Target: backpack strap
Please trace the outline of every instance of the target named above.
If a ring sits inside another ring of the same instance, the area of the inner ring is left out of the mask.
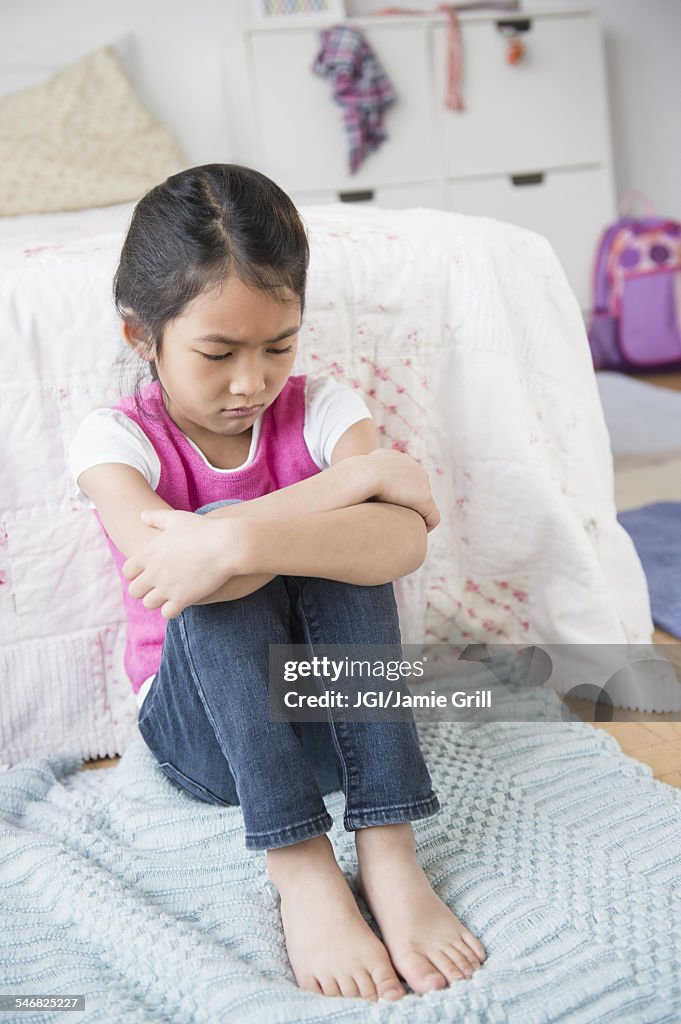
[[[657,212],[652,203],[644,193],[636,190],[630,190],[621,200],[618,207],[618,213],[619,219],[631,214],[633,206],[638,204],[639,208],[642,209],[644,214],[649,217],[657,217]]]

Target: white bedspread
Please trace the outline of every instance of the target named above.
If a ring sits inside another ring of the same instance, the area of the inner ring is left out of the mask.
[[[304,209],[312,250],[307,307],[296,372],[327,372],[363,390],[386,444],[404,448],[429,470],[443,514],[423,569],[396,584],[405,643],[467,642],[579,644],[648,643],[652,628],[645,578],[630,539],[615,519],[611,453],[578,305],[548,242],[538,235],[496,221],[425,210],[391,211],[330,206]],[[135,734],[136,706],[122,665],[125,631],[119,583],[95,517],[76,503],[66,467],[66,449],[77,424],[89,410],[119,397],[114,362],[122,348],[110,288],[130,206],[78,215],[13,219],[0,225],[0,387],[4,464],[0,519],[0,762],[63,749],[77,750],[85,758],[121,753]],[[681,706],[678,692],[644,694],[640,706],[663,711]],[[572,683],[556,670],[554,682],[563,691]]]

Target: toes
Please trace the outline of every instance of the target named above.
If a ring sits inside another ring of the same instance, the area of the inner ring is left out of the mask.
[[[318,980],[315,977],[309,976],[301,979],[296,979],[300,987],[317,995],[323,995],[324,993],[322,986]]]
[[[467,947],[463,950],[458,946],[451,944],[445,947],[444,952],[447,957],[452,960],[467,978],[472,977],[473,973],[480,967],[479,963],[472,961],[470,952],[466,953]]]
[[[387,967],[375,969],[372,975],[374,985],[379,999],[387,999],[395,1002],[401,998],[407,993],[399,981],[396,975]]]
[[[407,993],[393,972],[385,968],[378,968],[373,975],[367,970],[359,970],[356,975],[341,975],[337,977],[321,977],[320,979],[310,976],[298,981],[300,987],[319,995],[349,998],[363,998],[374,1002],[379,998],[395,1000],[403,997]]]
[[[464,928],[462,928],[460,939],[470,948],[480,963],[486,959],[486,954],[484,948],[481,943],[471,932]],[[470,954],[466,949],[466,952],[470,960]]]
[[[446,988],[448,983],[446,977],[441,973],[430,959],[422,954],[413,952],[396,966],[414,991],[420,994],[435,990]]]
[[[341,996],[341,991],[338,982],[336,978],[330,977],[332,978],[324,978],[320,979],[322,994],[326,996]]]
[[[430,972],[424,975],[420,980],[422,987],[416,990],[423,994],[430,991],[442,990],[448,986],[447,978],[438,970],[431,968]]]
[[[375,984],[371,976],[368,971],[362,971],[357,974],[355,979],[359,990],[359,994],[362,998],[374,1001],[378,998]]]
[[[385,986],[378,991],[378,999],[385,999],[389,1001],[398,1001],[402,999],[406,993],[402,986],[395,983],[393,983],[389,986]]]
[[[435,964],[439,971],[446,979],[448,984],[457,981],[461,981],[472,976],[472,970],[469,965],[462,956],[456,957],[453,951],[438,950],[429,953],[431,961]]]
[[[346,998],[358,998],[360,995],[360,991],[355,979],[351,976],[341,976],[338,980],[338,984],[340,991],[340,995]]]
[[[481,962],[476,952],[460,937],[450,943],[445,947],[448,955],[451,955],[451,951],[454,950],[459,958],[464,958],[466,962],[471,966],[473,970],[477,970],[481,966]]]

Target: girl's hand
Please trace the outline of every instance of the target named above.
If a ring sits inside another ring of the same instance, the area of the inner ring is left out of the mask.
[[[431,492],[427,474],[417,462],[406,454],[394,449],[382,449],[378,448],[363,458],[371,460],[377,476],[377,488],[374,495],[378,500],[411,508],[419,513],[425,521],[427,532],[431,532],[440,522],[440,513]]]
[[[124,576],[132,581],[127,590],[133,598],[140,599],[147,609],[159,608],[166,619],[177,617],[185,608],[212,594],[232,576],[243,574],[244,569],[237,553],[242,546],[240,535],[244,530],[244,520],[210,519],[204,516],[182,511],[161,509],[142,511],[141,517],[145,524],[156,529],[159,533],[137,553],[126,560],[122,568]]]

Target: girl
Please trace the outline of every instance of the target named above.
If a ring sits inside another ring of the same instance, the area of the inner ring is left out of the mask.
[[[400,644],[392,581],[417,569],[426,555],[426,533],[440,521],[424,472],[408,455],[380,450],[371,414],[353,390],[330,381],[291,375],[304,306],[309,251],[305,229],[290,199],[270,179],[243,166],[214,164],[183,171],[150,191],[135,207],[113,286],[125,341],[149,369],[152,380],[112,409],[97,410],[83,421],[70,447],[71,471],[102,527],[122,580],[128,623],[126,667],[141,706],[138,727],[168,778],[201,801],[242,807],[246,848],[266,851],[268,874],[279,893],[287,951],[298,985],[319,994],[400,1000],[406,993],[399,976],[419,994],[471,975],[486,955],[480,943],[434,893],[416,857],[412,822],[439,810],[413,722],[276,722],[268,713],[268,644]],[[382,943],[363,919],[326,835],[332,823],[321,796],[342,787],[346,799],[345,828],[355,833],[359,888],[382,932]]]

